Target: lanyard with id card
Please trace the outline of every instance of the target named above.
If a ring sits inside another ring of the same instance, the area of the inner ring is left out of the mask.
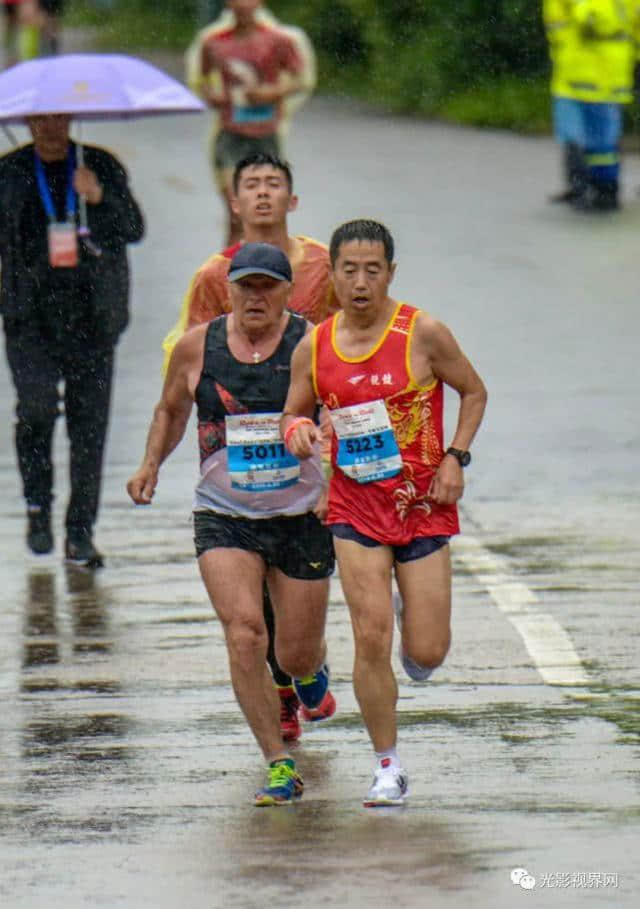
[[[47,235],[48,239],[48,258],[50,266],[56,268],[76,267],[79,261],[77,230],[75,220],[75,215],[77,204],[77,196],[73,186],[73,175],[75,163],[73,154],[70,150],[67,157],[66,221],[62,222],[57,220],[56,212],[52,196],[40,157],[35,152],[35,171],[39,194],[48,219]]]

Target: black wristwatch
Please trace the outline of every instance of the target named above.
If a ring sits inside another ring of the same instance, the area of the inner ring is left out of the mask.
[[[446,450],[445,455],[451,455],[455,457],[460,465],[463,468],[469,465],[471,461],[471,455],[469,451],[460,450],[453,447],[450,447]]]

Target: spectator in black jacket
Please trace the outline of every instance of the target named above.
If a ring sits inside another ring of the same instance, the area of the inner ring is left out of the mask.
[[[52,443],[55,420],[59,412],[58,385],[64,381],[64,409],[70,445],[70,472],[71,494],[67,509],[65,555],[68,561],[97,568],[103,561],[92,540],[98,510],[104,445],[107,428],[115,345],[128,320],[129,279],[126,244],[140,240],[144,232],[143,216],[129,189],[125,170],[111,154],[97,147],[79,147],[69,140],[69,116],[47,115],[28,119],[33,142],[0,158],[0,258],[2,267],[0,301],[8,360],[17,394],[15,441],[28,515],[27,544],[36,555],[52,551],[51,504],[53,493]],[[86,199],[89,237],[84,237],[78,223],[79,197]]]

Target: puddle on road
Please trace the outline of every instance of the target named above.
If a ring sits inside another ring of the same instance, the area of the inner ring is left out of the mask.
[[[111,850],[112,859],[123,868],[135,848],[153,841],[166,864],[157,868],[157,882],[192,867],[200,889],[215,882],[227,906],[251,906],[246,893],[259,893],[261,904],[296,905],[301,898],[356,909],[393,893],[395,907],[413,907],[418,894],[470,892],[478,875],[496,874],[516,860],[517,843],[554,823],[603,824],[615,817],[620,825],[632,825],[639,817],[625,802],[624,781],[618,780],[614,806],[601,804],[602,788],[590,779],[572,797],[563,792],[557,769],[569,766],[575,748],[594,748],[600,740],[636,746],[640,731],[635,693],[597,688],[567,691],[534,685],[519,692],[523,700],[511,700],[513,685],[494,685],[478,699],[478,685],[430,686],[426,706],[418,708],[417,686],[404,687],[398,721],[403,748],[423,756],[411,765],[412,799],[404,811],[366,812],[359,801],[370,780],[362,778],[363,757],[369,754],[360,714],[346,703],[351,680],[337,676],[340,710],[330,725],[306,733],[295,752],[307,786],[302,802],[286,810],[253,811],[250,793],[264,781],[260,760],[231,694],[223,645],[215,638],[214,614],[191,603],[172,602],[156,576],[143,597],[129,596],[122,574],[62,573],[58,567],[27,575],[22,607],[16,764],[10,772],[15,788],[0,801],[0,822],[15,844],[33,843],[42,860],[70,846]],[[506,825],[512,830],[508,837],[487,833]],[[159,894],[164,885],[151,882],[149,891]],[[310,847],[322,862],[309,863]],[[72,882],[58,869],[55,880]],[[84,873],[77,861],[71,877]]]

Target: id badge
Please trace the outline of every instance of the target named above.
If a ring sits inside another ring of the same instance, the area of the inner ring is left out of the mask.
[[[77,230],[75,224],[63,222],[57,222],[48,224],[48,246],[49,264],[53,267],[76,267],[78,263],[78,249]]]

